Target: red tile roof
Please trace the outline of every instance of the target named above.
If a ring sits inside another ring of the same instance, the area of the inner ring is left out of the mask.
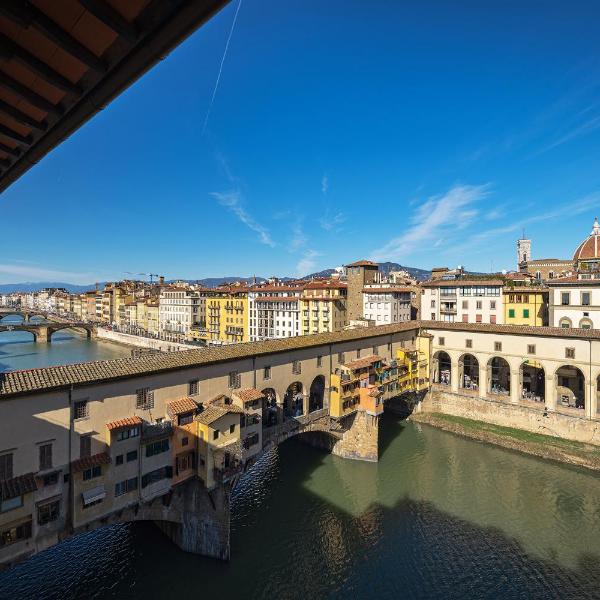
[[[434,280],[421,283],[421,287],[454,287],[477,286],[502,286],[504,282],[500,279],[487,279],[477,280],[457,279],[455,280]]]
[[[110,464],[111,460],[109,455],[106,451],[92,456],[87,457],[83,457],[74,461],[72,461],[71,466],[72,471],[75,473],[83,471],[92,467],[104,464]]]
[[[365,368],[370,366],[374,363],[382,360],[380,356],[375,355],[371,355],[371,356],[360,358],[345,364],[344,366],[348,368],[353,370]]]
[[[29,473],[27,474],[0,481],[0,498],[4,500],[17,497],[37,490],[37,485],[33,473]]]
[[[265,397],[263,393],[254,388],[248,388],[235,391],[234,394],[236,396],[244,402],[259,400]]]
[[[141,426],[143,420],[138,416],[131,416],[133,417],[128,417],[107,423],[106,425],[108,430],[111,431],[130,427]]]
[[[377,287],[371,288],[365,287],[367,288],[363,288],[362,293],[384,293],[401,292],[406,293],[406,292],[410,293],[414,290],[408,287]]]
[[[198,405],[191,397],[185,397],[180,399],[167,403],[167,410],[168,414],[172,416],[196,411],[198,410]]]
[[[344,266],[349,267],[370,266],[374,266],[378,267],[378,263],[367,260],[360,260],[346,265]]]

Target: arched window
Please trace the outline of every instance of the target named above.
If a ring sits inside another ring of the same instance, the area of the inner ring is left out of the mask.
[[[555,276],[555,275],[554,271],[550,271],[548,275],[549,279],[553,279]]]
[[[541,273],[538,269],[538,271],[536,271],[535,276],[537,280],[541,279]]]
[[[570,319],[566,317],[564,317],[560,319],[559,323],[559,327],[564,328],[570,328],[572,327],[572,323]]]
[[[584,329],[592,329],[593,325],[592,321],[588,318],[582,318],[579,323],[579,328]]]

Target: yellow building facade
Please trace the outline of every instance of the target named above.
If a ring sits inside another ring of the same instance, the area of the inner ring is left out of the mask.
[[[188,334],[188,338],[196,341],[219,342],[227,344],[245,342],[249,341],[248,296],[248,291],[244,288],[237,288],[233,286],[226,288],[218,288],[203,291],[206,298],[206,322],[192,328]]]
[[[328,280],[321,282],[315,281],[304,286],[301,297],[301,325],[300,330],[303,335],[340,331],[347,325],[347,285],[341,282]]]
[[[515,287],[513,288],[504,288],[503,293],[504,317],[504,323],[508,325],[537,326],[548,326],[548,302],[549,294],[548,290],[525,287]]]

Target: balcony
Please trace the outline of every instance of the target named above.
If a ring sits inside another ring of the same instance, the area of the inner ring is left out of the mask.
[[[442,304],[440,307],[440,313],[443,314],[453,314],[453,315],[457,314],[457,309],[456,304]]]
[[[173,427],[171,421],[163,421],[159,423],[144,423],[142,430],[142,439],[147,440],[167,436],[171,436],[173,433]]]

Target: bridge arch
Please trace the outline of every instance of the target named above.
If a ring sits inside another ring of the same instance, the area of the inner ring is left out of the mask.
[[[324,408],[325,384],[325,377],[322,375],[317,375],[313,380],[310,386],[309,399],[309,413]]]
[[[460,357],[458,362],[459,378],[459,388],[466,389],[477,389],[479,385],[479,361],[473,354],[465,353]]]
[[[511,381],[511,368],[508,362],[505,358],[499,356],[495,356],[490,358],[487,364],[487,387],[486,391],[492,394],[507,396],[510,396],[511,390],[511,384],[516,383]]]
[[[304,388],[302,382],[298,381],[295,381],[288,386],[284,396],[283,409],[285,418],[291,418],[303,415],[304,413]]]
[[[62,325],[48,327],[48,342],[50,342],[54,334],[60,331],[70,329],[74,331],[82,332],[86,334],[87,339],[91,339],[93,330],[92,327],[86,325],[72,324],[66,323]]]
[[[433,383],[438,383],[444,385],[450,385],[451,381],[451,371],[452,361],[450,355],[446,352],[441,350],[434,353],[432,364]]]
[[[4,329],[0,330],[0,333],[26,332],[32,335],[34,343],[38,341],[38,336],[35,330],[21,325],[15,325],[8,329]],[[24,343],[26,340],[13,340],[15,341],[3,342],[6,343]]]
[[[4,321],[3,323],[3,321],[5,317],[16,316],[21,317],[23,323],[24,321],[25,323],[25,314],[19,311],[14,311],[12,312],[4,312],[0,313],[0,323],[5,324],[8,322]]]
[[[573,408],[585,410],[587,397],[586,390],[586,378],[582,371],[577,367],[573,365],[562,365],[556,369],[554,376],[554,380],[556,392],[556,404],[558,411],[562,408]]]

